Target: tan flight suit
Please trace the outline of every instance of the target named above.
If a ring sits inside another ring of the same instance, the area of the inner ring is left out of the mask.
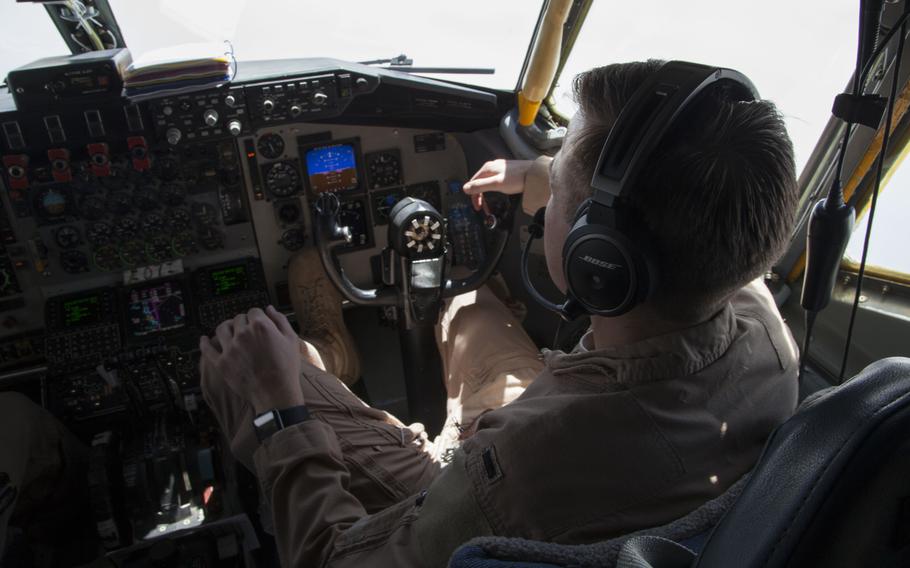
[[[300,383],[313,419],[276,433],[259,447],[251,429],[252,411],[203,367],[203,390],[230,439],[235,456],[255,472],[270,503],[280,556],[285,566],[380,567],[445,566],[452,552],[469,538],[482,535],[512,536],[568,543],[591,542],[670,522],[724,491],[754,465],[770,431],[792,414],[797,402],[797,349],[764,284],[756,281],[740,290],[712,319],[688,329],[625,346],[594,351],[585,350],[585,341],[571,354],[538,351],[508,309],[486,289],[454,299],[447,307],[437,331],[448,393],[448,418],[442,434],[431,443],[419,424],[407,426],[385,412],[368,407],[335,378],[305,363]],[[539,160],[528,174],[524,209],[533,211],[547,200],[547,163]]]

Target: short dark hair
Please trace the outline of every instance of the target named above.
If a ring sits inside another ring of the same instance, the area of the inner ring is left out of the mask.
[[[650,244],[660,277],[652,304],[666,317],[685,320],[712,314],[733,292],[769,269],[788,241],[793,225],[798,200],[793,149],[782,118],[774,104],[768,101],[741,102],[731,98],[721,83],[703,92],[656,149],[630,198],[632,237],[637,233]],[[611,65],[581,73],[574,80],[575,98],[584,117],[582,129],[573,133],[570,155],[562,156],[575,185],[587,190],[566,195],[566,214],[573,218],[580,203],[590,195],[590,181],[603,144],[621,109],[641,84],[664,63],[659,60]]]

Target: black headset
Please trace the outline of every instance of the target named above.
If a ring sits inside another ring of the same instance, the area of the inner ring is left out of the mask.
[[[566,301],[559,305],[544,299],[531,283],[526,266],[532,240],[543,235],[543,210],[537,214],[522,256],[522,276],[529,293],[541,304],[569,320],[585,313],[607,317],[620,315],[647,300],[659,279],[652,256],[642,236],[630,237],[628,203],[642,170],[668,131],[676,125],[681,114],[707,87],[724,81],[729,100],[750,101],[758,99],[756,88],[746,76],[734,70],[678,61],[671,61],[664,64],[639,87],[621,111],[606,140],[598,160],[591,183],[593,195],[580,206],[563,248],[563,267],[567,286]]]

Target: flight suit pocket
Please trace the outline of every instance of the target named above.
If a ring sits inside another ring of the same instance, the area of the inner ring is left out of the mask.
[[[378,513],[360,519],[340,536],[336,542],[333,558],[339,557],[376,548],[386,543],[393,532],[404,526],[410,525],[417,519],[419,510],[423,501],[423,495],[416,495],[388,508]]]

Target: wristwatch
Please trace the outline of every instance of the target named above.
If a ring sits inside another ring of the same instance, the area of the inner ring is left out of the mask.
[[[309,412],[306,406],[302,405],[285,409],[272,409],[264,412],[255,417],[253,421],[254,430],[260,443],[266,440],[268,437],[281,430],[302,422],[310,418]]]

